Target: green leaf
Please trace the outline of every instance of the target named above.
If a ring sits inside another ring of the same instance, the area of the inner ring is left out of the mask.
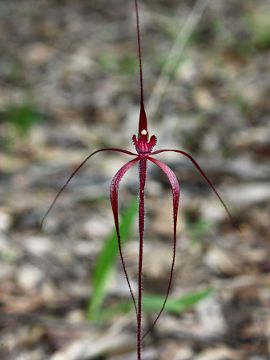
[[[180,314],[187,310],[192,308],[198,303],[205,298],[209,296],[213,293],[213,289],[205,289],[200,291],[188,293],[180,297],[174,298],[169,298],[165,306],[165,311],[176,314]],[[122,302],[116,305],[111,306],[107,309],[103,309],[101,315],[100,313],[99,321],[106,321],[112,318],[117,315],[127,313],[133,309],[133,304],[131,300]],[[151,294],[145,294],[143,297],[143,312],[149,314],[159,312],[163,304],[164,300],[164,296],[155,295]]]
[[[186,294],[181,297],[175,298],[168,298],[165,308],[166,312],[176,313],[178,314],[194,306],[200,301],[211,294],[213,290],[209,289],[199,291]],[[164,297],[157,295],[146,294],[143,298],[143,311],[146,313],[151,313],[156,312],[160,310],[162,306],[164,301]]]
[[[115,230],[106,238],[103,247],[99,256],[94,270],[93,279],[92,293],[87,312],[87,320],[96,320],[99,318],[101,306],[106,295],[106,289],[108,281],[113,270],[115,266],[117,255],[118,257],[118,242]],[[123,215],[122,219],[120,223],[120,231],[122,243],[126,242],[128,240],[137,211],[137,201],[133,200],[130,205],[126,210]]]

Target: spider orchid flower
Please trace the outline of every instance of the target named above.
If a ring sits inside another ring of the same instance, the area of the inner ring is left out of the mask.
[[[59,197],[67,187],[71,180],[88,161],[93,156],[101,152],[116,152],[133,157],[133,158],[122,166],[113,177],[110,187],[110,198],[112,210],[118,242],[119,252],[122,266],[135,309],[137,322],[137,359],[141,360],[141,355],[142,341],[145,337],[155,325],[160,317],[165,307],[171,288],[176,254],[177,222],[180,192],[180,188],[178,180],[172,169],[167,165],[156,158],[156,155],[166,152],[175,152],[185,157],[191,162],[213,191],[221,203],[231,220],[233,220],[232,215],[211,181],[193,157],[188,153],[179,149],[162,149],[153,151],[157,141],[156,135],[152,135],[149,140],[146,114],[144,104],[141,45],[139,21],[138,6],[138,0],[135,0],[136,20],[138,49],[138,53],[140,80],[140,108],[138,132],[137,136],[133,135],[132,139],[136,152],[132,152],[121,148],[104,148],[96,150],[85,158],[82,162],[73,172],[59,191],[41,221],[41,227],[54,206]],[[170,185],[172,194],[173,235],[172,259],[167,288],[162,306],[151,327],[142,335],[142,310],[143,289],[142,285],[143,271],[143,256],[145,203],[145,188],[147,177],[147,166],[149,161],[157,166],[166,176]],[[138,165],[139,183],[139,247],[138,270],[138,279],[137,300],[132,289],[126,267],[121,244],[121,236],[119,228],[118,209],[118,198],[119,188],[121,181],[128,171],[137,164]]]

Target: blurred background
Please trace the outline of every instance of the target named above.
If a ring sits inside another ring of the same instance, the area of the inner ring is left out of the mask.
[[[40,0],[1,0],[0,5],[0,307],[0,359],[33,360],[136,359],[135,346],[136,323],[123,273],[118,259],[109,199],[109,184],[113,175],[128,158],[124,155],[98,153],[73,181],[48,218],[43,230],[39,231],[39,222],[59,189],[70,174],[89,153],[100,147],[122,147],[133,151],[131,136],[137,132],[139,91],[134,5],[132,1]],[[159,155],[176,173],[182,186],[175,275],[169,304],[154,330],[145,340],[143,359],[200,360],[242,359],[265,360],[270,358],[270,245],[269,241],[270,157],[269,91],[270,87],[270,3],[266,0],[196,0],[143,0],[140,5],[145,91],[150,132],[158,137],[157,149],[168,147],[184,149],[195,157],[218,189],[232,213],[239,228],[233,227],[220,203],[190,162],[179,155]],[[144,268],[144,289],[146,294],[144,328],[148,328],[154,319],[166,290],[172,257],[172,215],[171,192],[166,179],[157,169],[149,166],[146,194],[146,224]],[[120,195],[120,211],[123,215],[122,230],[126,244],[124,250],[127,268],[136,294],[138,223],[136,215],[137,173],[135,168],[124,180]]]

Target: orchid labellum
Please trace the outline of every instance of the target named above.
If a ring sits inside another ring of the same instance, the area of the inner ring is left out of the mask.
[[[210,180],[202,169],[193,157],[185,151],[177,149],[162,149],[153,151],[157,141],[156,135],[153,135],[149,138],[147,123],[147,117],[144,105],[144,94],[142,64],[141,43],[139,22],[138,5],[138,0],[135,0],[136,19],[138,50],[139,69],[140,81],[140,108],[138,130],[137,136],[133,135],[132,139],[136,152],[132,152],[121,148],[105,148],[99,149],[88,155],[78,167],[73,172],[59,191],[42,219],[41,225],[42,225],[58,199],[71,180],[88,161],[91,157],[100,152],[118,152],[133,158],[120,168],[114,176],[111,182],[110,189],[110,199],[118,242],[119,251],[122,265],[135,309],[137,322],[137,360],[141,359],[142,340],[150,331],[154,326],[160,317],[165,307],[171,287],[175,262],[176,248],[176,232],[180,190],[179,183],[175,174],[167,165],[156,158],[158,154],[166,152],[174,152],[185,157],[192,162],[194,166],[216,195],[231,219],[233,219],[226,205]],[[163,304],[152,325],[143,335],[142,330],[142,307],[143,289],[142,284],[144,229],[144,219],[145,213],[144,194],[147,177],[147,167],[149,161],[157,166],[167,177],[171,188],[172,194],[173,230],[173,242],[172,259],[168,284]],[[139,247],[138,270],[138,285],[137,298],[134,296],[126,269],[121,243],[121,236],[119,228],[118,211],[118,195],[120,182],[128,171],[128,170],[138,164],[139,176]]]

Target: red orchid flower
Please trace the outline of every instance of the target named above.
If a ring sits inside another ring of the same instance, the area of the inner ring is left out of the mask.
[[[134,0],[135,2],[138,51],[140,82],[140,111],[139,118],[138,135],[133,135],[132,140],[137,153],[119,148],[105,148],[99,149],[88,155],[78,167],[73,172],[57,194],[44,216],[41,222],[41,227],[56,202],[71,180],[88,161],[91,157],[100,152],[117,152],[134,157],[119,169],[112,179],[110,187],[110,199],[118,242],[120,256],[123,269],[135,309],[137,320],[137,359],[141,360],[141,353],[142,341],[154,326],[160,317],[166,305],[171,287],[175,262],[176,250],[176,232],[180,190],[179,183],[175,174],[166,164],[153,157],[164,152],[174,152],[184,156],[189,159],[216,195],[232,221],[232,215],[211,181],[193,157],[185,151],[177,149],[164,149],[153,151],[154,146],[156,145],[157,139],[155,135],[149,136],[147,124],[147,118],[144,106],[144,90],[143,85],[142,62],[140,33],[138,7],[138,0]],[[144,229],[144,217],[145,213],[144,198],[147,170],[147,165],[149,161],[156,165],[167,177],[171,187],[172,195],[173,227],[173,246],[171,267],[168,284],[163,304],[151,327],[142,335],[142,303],[143,291],[142,287],[143,257]],[[138,271],[138,294],[136,300],[132,290],[125,264],[121,243],[121,237],[119,228],[118,211],[118,195],[120,183],[124,176],[135,164],[138,164],[139,174],[139,248]]]

